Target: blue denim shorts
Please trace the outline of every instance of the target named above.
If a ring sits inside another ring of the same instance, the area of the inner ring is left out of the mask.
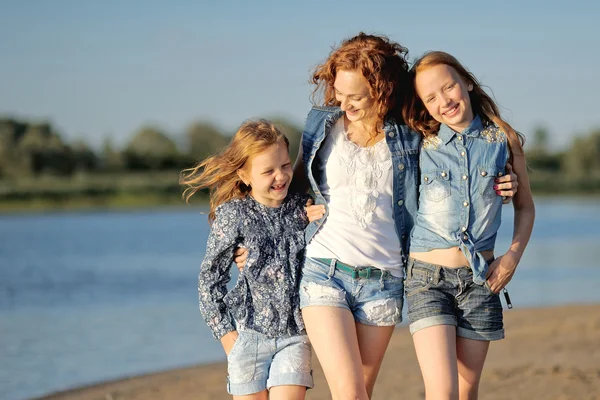
[[[489,341],[503,339],[504,335],[502,307],[499,295],[492,292],[487,282],[483,285],[474,284],[472,271],[469,267],[449,268],[432,264],[409,258],[406,282],[406,293],[411,334],[425,328],[437,325],[451,325],[456,326],[456,335],[470,339]]]
[[[354,277],[347,272],[336,269],[335,260],[328,264],[319,259],[306,257],[302,273],[302,278],[300,284],[300,308],[312,306],[325,306],[345,308],[351,311],[356,321],[363,324],[377,326],[393,326],[402,321],[402,314],[404,282],[403,278],[395,277],[385,270],[379,277]]]
[[[298,335],[279,338],[271,338],[252,330],[238,330],[239,335],[227,357],[228,365],[228,381],[227,390],[230,395],[246,395],[260,392],[273,386],[296,385],[312,388],[313,384],[311,360],[311,352],[312,348],[307,335]]]

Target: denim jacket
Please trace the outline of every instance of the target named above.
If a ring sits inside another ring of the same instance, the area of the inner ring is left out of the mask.
[[[215,209],[216,218],[212,225],[198,279],[199,307],[203,317],[217,340],[229,332],[241,328],[252,329],[273,338],[301,333],[305,330],[299,307],[299,282],[304,246],[304,230],[308,221],[304,209],[308,195],[289,194],[279,208],[270,208],[249,197],[230,200]],[[244,269],[239,275],[235,286],[228,292],[227,285],[231,277],[230,272],[234,249],[239,246],[248,248],[248,256]]]
[[[391,154],[394,167],[393,192],[393,211],[397,234],[400,241],[403,261],[406,265],[409,245],[410,233],[413,226],[413,218],[416,214],[417,206],[418,157],[421,136],[414,132],[404,125],[397,125],[393,119],[388,119],[384,125],[385,139]],[[304,172],[308,180],[316,204],[324,204],[326,209],[325,215],[321,219],[311,222],[305,231],[306,243],[310,241],[328,216],[328,207],[325,199],[319,190],[319,185],[312,170],[312,166],[321,144],[337,120],[345,114],[337,107],[324,107],[316,106],[311,109],[307,117],[302,136],[302,145]]]
[[[421,252],[458,246],[467,258],[472,269],[474,282],[481,285],[485,282],[488,266],[480,252],[486,250],[493,250],[496,237],[501,221],[502,198],[494,192],[494,179],[503,175],[509,155],[509,149],[506,135],[494,124],[484,125],[477,115],[470,125],[463,131],[458,134],[446,125],[441,125],[438,135],[424,139],[420,156],[420,203],[411,240],[411,251]]]

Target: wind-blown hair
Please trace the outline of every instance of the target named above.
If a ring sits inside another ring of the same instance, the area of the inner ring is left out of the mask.
[[[201,161],[194,167],[183,170],[180,175],[179,184],[187,186],[183,193],[186,203],[200,189],[209,188],[210,194],[210,205],[209,222],[213,223],[215,216],[215,209],[220,205],[234,198],[244,198],[250,192],[251,187],[243,183],[238,174],[238,170],[243,169],[251,158],[263,152],[273,145],[283,143],[289,151],[289,141],[280,129],[270,121],[261,119],[254,121],[250,120],[243,123],[236,132],[228,146],[220,152]]]
[[[382,127],[386,116],[390,115],[400,122],[402,118],[402,107],[409,85],[408,64],[406,60],[408,49],[384,36],[369,35],[362,32],[351,38],[343,41],[338,48],[333,48],[329,56],[325,62],[314,69],[311,82],[317,86],[313,92],[313,104],[320,103],[327,106],[340,106],[335,96],[334,82],[338,70],[357,71],[367,80],[371,95],[376,101],[376,124],[371,135],[375,135],[377,130]],[[321,95],[321,102],[316,99]]]
[[[425,136],[437,135],[441,124],[428,113],[423,102],[416,93],[415,80],[417,73],[438,65],[446,65],[454,69],[466,84],[472,84],[473,88],[469,94],[473,115],[479,115],[485,125],[496,124],[507,136],[511,152],[511,161],[513,154],[523,155],[524,137],[513,129],[501,116],[498,108],[494,101],[483,89],[476,77],[463,66],[456,58],[449,54],[441,51],[433,51],[427,53],[415,62],[410,72],[412,83],[411,87],[412,95],[405,105],[404,110],[404,118],[409,127]]]

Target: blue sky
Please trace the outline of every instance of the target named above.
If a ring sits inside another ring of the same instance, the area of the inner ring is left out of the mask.
[[[311,88],[308,82],[311,68],[326,58],[332,46],[360,31],[384,34],[409,48],[411,60],[428,50],[446,50],[461,60],[494,94],[506,119],[517,129],[528,135],[540,124],[550,129],[552,145],[557,148],[569,142],[571,137],[600,126],[600,114],[596,111],[600,82],[600,31],[597,27],[600,3],[588,1],[436,1],[281,1],[87,0],[3,0],[0,4],[0,115],[51,121],[68,140],[81,137],[96,147],[110,134],[118,145],[126,143],[138,128],[151,123],[177,136],[194,120],[210,120],[223,129],[233,130],[244,120],[251,117],[284,116],[301,125],[309,109]]]

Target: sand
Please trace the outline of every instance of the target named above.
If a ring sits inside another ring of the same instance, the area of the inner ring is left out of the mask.
[[[570,305],[550,308],[516,309],[505,312],[506,339],[491,344],[480,389],[480,399],[590,399],[600,400],[600,305]],[[142,400],[175,399],[179,400],[230,399],[225,389],[226,365],[219,363],[169,371],[101,384],[49,395],[42,399],[63,400]],[[405,326],[396,330],[387,351],[374,393],[373,399],[424,399],[424,390],[410,335]],[[315,389],[308,390],[307,400],[330,399],[326,382],[315,356],[314,361]]]

